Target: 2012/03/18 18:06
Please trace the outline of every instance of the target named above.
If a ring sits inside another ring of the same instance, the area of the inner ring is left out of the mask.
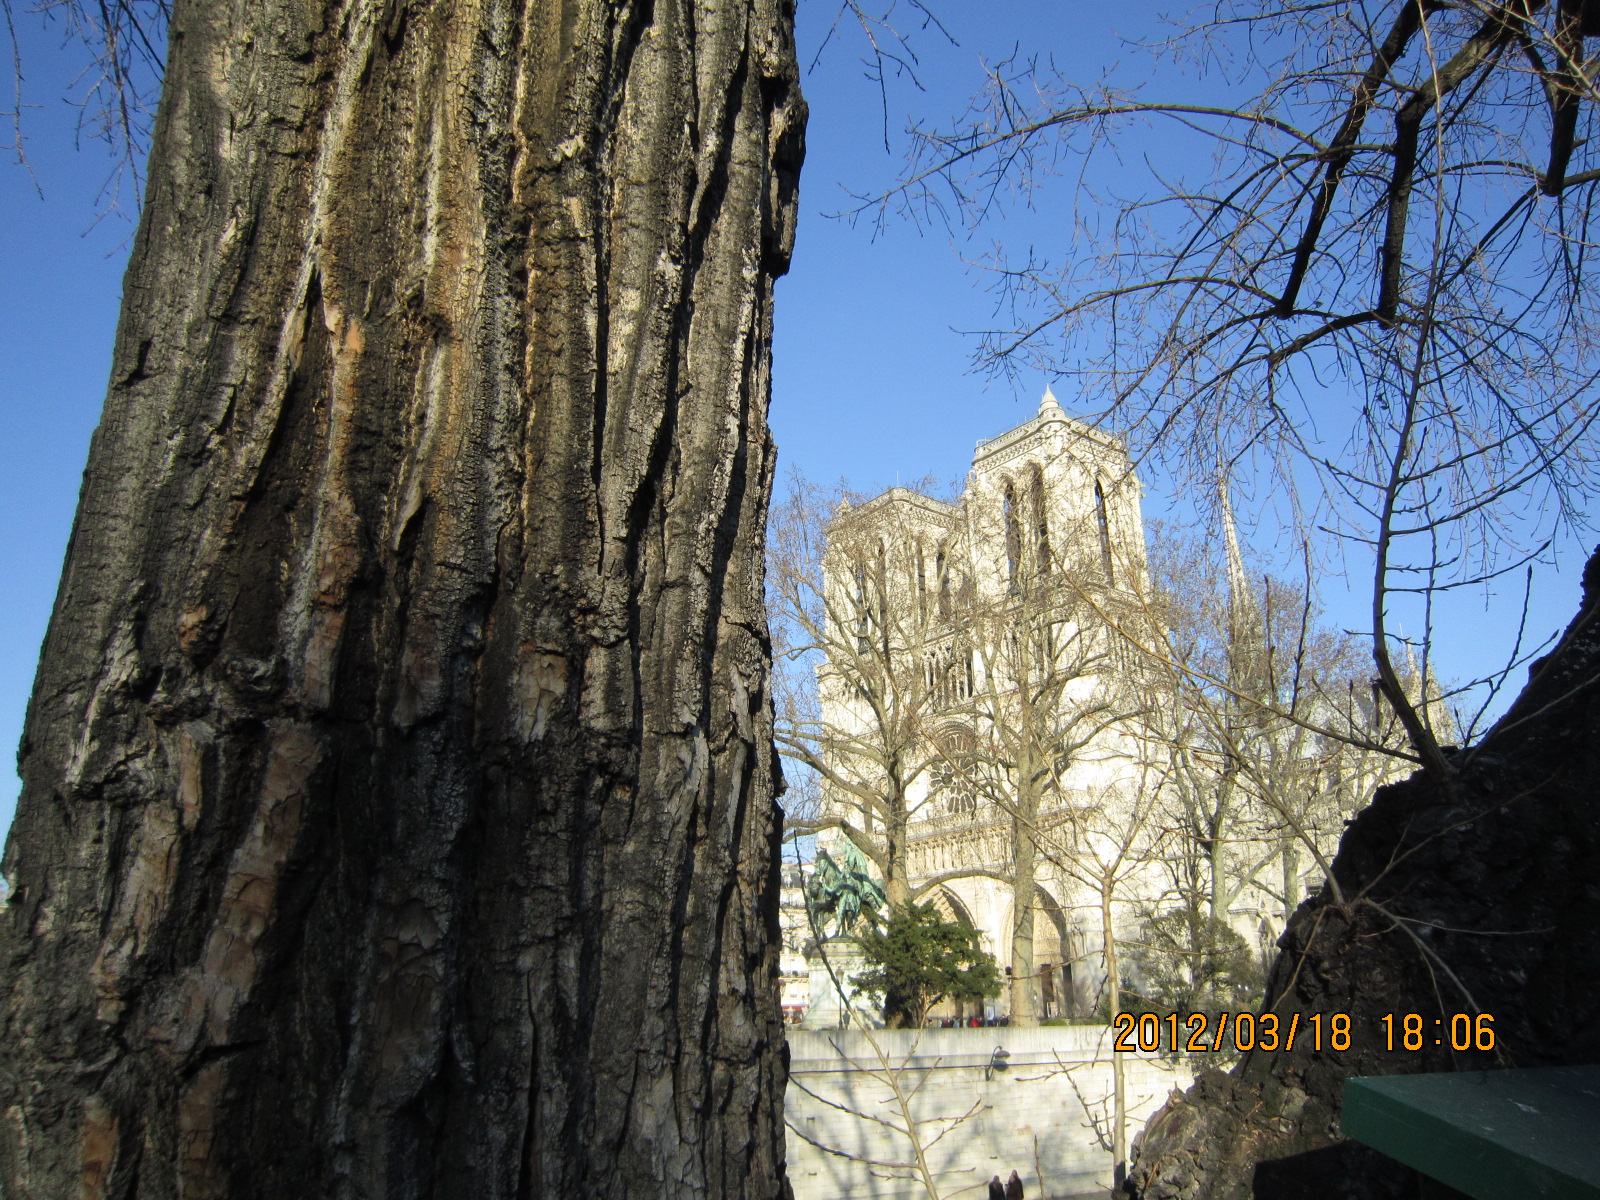
[[[1223,1011],[1217,1014],[1193,1013],[1187,1015],[1119,1012],[1114,1018],[1115,1050],[1154,1052],[1164,1045],[1191,1053],[1206,1052],[1293,1049],[1298,1041],[1314,1050],[1345,1051],[1351,1049],[1353,1022],[1349,1013],[1278,1014]],[[1493,1050],[1495,1044],[1493,1015],[1460,1013],[1433,1019],[1431,1032],[1426,1019],[1418,1013],[1388,1014],[1379,1017],[1386,1050],[1421,1051],[1430,1039],[1435,1048],[1449,1044],[1453,1050]]]

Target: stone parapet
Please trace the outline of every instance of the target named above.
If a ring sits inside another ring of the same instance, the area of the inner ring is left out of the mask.
[[[1021,1175],[1027,1197],[1055,1200],[1108,1192],[1111,1185],[1110,1120],[1113,1083],[1108,1026],[1021,1028],[1000,1027],[917,1030],[794,1031],[790,1035],[791,1080],[787,1091],[788,1172],[797,1200],[897,1200],[928,1196],[913,1167],[918,1148],[907,1134],[897,1083],[915,1122],[920,1148],[941,1197],[978,1196],[991,1176]],[[1147,1054],[1123,1055],[1130,1139],[1173,1088],[1186,1088],[1192,1075],[1188,1061]]]

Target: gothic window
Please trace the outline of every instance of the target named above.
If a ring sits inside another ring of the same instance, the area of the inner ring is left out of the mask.
[[[1013,592],[1017,590],[1021,539],[1016,491],[1012,482],[1008,479],[1003,482],[1002,501],[1008,588]]]
[[[932,770],[932,790],[935,798],[949,815],[972,817],[976,811],[976,797],[967,777],[973,758],[976,743],[970,730],[958,727],[946,730],[938,739],[940,759]]]
[[[1094,486],[1096,520],[1101,558],[1102,572],[1107,583],[1115,583],[1109,524],[1106,501],[1101,482],[1097,479]]]
[[[888,608],[888,575],[887,550],[884,542],[880,540],[877,547],[875,589],[877,628],[881,640],[889,629]]]
[[[951,590],[947,557],[947,543],[940,542],[937,550],[935,571],[939,611],[942,616],[948,617],[951,609]]]
[[[925,670],[929,694],[939,708],[948,705],[950,699],[948,686],[946,658],[944,652],[935,649],[927,655],[925,661]]]
[[[858,563],[855,570],[856,633],[858,653],[863,653],[867,650],[869,642],[869,625],[866,570],[864,564]]]
[[[971,651],[947,645],[941,649],[928,653],[924,660],[924,676],[929,693],[938,706],[947,708],[970,699],[974,690],[974,665]]]
[[[1034,552],[1034,559],[1037,572],[1041,575],[1050,573],[1052,566],[1047,510],[1047,499],[1042,472],[1039,464],[1035,463],[1031,467],[1029,485],[1032,513]]]

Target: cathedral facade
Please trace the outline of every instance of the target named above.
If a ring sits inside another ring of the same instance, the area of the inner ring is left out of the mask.
[[[1187,602],[1152,585],[1137,474],[1121,441],[1067,416],[1048,390],[1033,419],[977,447],[963,492],[946,500],[900,486],[831,514],[820,564],[820,613],[808,625],[820,654],[815,718],[806,723],[804,760],[821,784],[818,851],[880,879],[888,906],[924,901],[975,930],[1006,976],[1004,991],[991,1001],[934,1010],[943,1019],[1106,1018],[1113,997],[1144,996],[1157,1006],[1249,1003],[1260,959],[1296,905],[1321,884],[1346,819],[1382,784],[1409,770],[1403,733],[1370,684],[1370,653],[1353,640],[1316,627],[1309,583],[1297,595],[1268,579],[1248,581],[1224,490],[1221,504],[1226,569],[1198,549]],[[787,1005],[813,1027],[833,1024],[855,965],[848,930],[821,931],[802,903],[792,921]],[[1404,685],[1439,731],[1449,727],[1436,687],[1412,667]],[[1211,659],[1184,657],[1209,638]]]
[[[1030,1019],[1089,1015],[1105,985],[1104,925],[1126,925],[1161,892],[1146,852],[1157,837],[1151,800],[1161,785],[1161,755],[1152,755],[1148,736],[1150,686],[1128,641],[1151,618],[1140,483],[1121,442],[1067,416],[1048,390],[1034,419],[977,447],[964,492],[950,502],[899,487],[834,515],[824,567],[831,634],[819,684],[827,808],[839,823],[818,842],[824,850],[849,836],[874,851],[892,900],[926,901],[975,928],[1008,977],[1006,990],[981,1011],[940,1009],[947,1018],[1026,1013]],[[827,1024],[824,1002],[812,1019]]]

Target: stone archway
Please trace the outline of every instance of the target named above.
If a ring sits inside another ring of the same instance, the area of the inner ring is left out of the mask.
[[[1078,954],[1077,938],[1057,900],[1044,885],[1035,884],[1035,968],[1039,978],[1039,1016],[1046,1018],[1078,1016],[1078,988],[1080,971],[1076,970]]]
[[[958,922],[972,929],[978,928],[967,907],[949,888],[940,886],[935,890],[929,901],[945,920]]]
[[[933,890],[927,901],[933,905],[943,919],[959,923],[975,931],[981,929],[973,918],[966,904],[949,888],[941,886]],[[952,1021],[963,1023],[973,1017],[982,1015],[980,1005],[964,1004],[946,999],[929,1010],[929,1017],[941,1021]]]

